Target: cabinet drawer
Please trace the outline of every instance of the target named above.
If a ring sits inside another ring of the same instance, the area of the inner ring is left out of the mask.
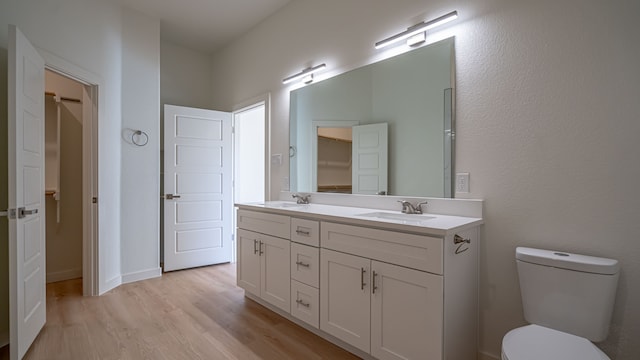
[[[319,327],[319,289],[307,285],[291,279],[291,315],[303,321],[316,328]]]
[[[314,287],[319,287],[319,248],[317,248],[291,242],[291,278]]]
[[[303,219],[291,218],[291,240],[297,242],[304,244],[319,247],[319,221],[309,220]]]
[[[443,239],[429,236],[411,234],[326,222],[322,222],[321,231],[321,247],[369,258],[437,274],[443,274]]]
[[[260,233],[279,237],[289,239],[290,235],[291,222],[290,217],[282,215],[271,214],[259,212],[243,210],[237,210],[237,224],[238,228],[244,229]]]

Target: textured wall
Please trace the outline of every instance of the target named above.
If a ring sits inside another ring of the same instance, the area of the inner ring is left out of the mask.
[[[224,109],[261,93],[272,92],[272,152],[287,154],[289,89],[281,84],[281,79],[308,66],[326,61],[329,75],[372,61],[382,56],[373,49],[373,43],[415,23],[457,9],[461,17],[447,28],[430,33],[430,41],[455,34],[457,115],[456,171],[471,173],[471,192],[463,197],[485,199],[486,223],[482,230],[481,267],[481,305],[480,351],[498,358],[502,337],[508,330],[524,324],[514,258],[515,246],[528,246],[557,249],[619,259],[622,265],[611,334],[601,346],[612,359],[639,359],[640,345],[634,338],[640,331],[640,287],[640,256],[638,211],[640,199],[635,187],[640,176],[639,118],[640,52],[637,19],[640,14],[640,3],[631,0],[591,1],[444,1],[328,0],[324,1],[296,0],[215,56],[213,81],[221,87],[214,89],[213,107]],[[283,176],[288,176],[288,165],[272,168],[272,196],[278,193]]]

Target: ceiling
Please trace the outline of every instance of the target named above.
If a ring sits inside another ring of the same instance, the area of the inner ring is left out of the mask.
[[[160,19],[161,25],[161,38],[166,41],[208,54],[212,53],[234,39],[242,35],[292,0],[120,0],[125,6],[135,9],[151,17]]]

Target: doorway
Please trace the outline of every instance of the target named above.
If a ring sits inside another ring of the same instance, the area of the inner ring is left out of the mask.
[[[82,103],[83,85],[72,79],[49,70],[45,70],[45,184],[46,228],[46,283],[81,278],[83,265],[82,258],[83,222],[82,199],[82,175],[83,171],[82,156],[83,118]]]
[[[262,202],[269,199],[269,147],[269,94],[236,107],[238,108],[233,112],[234,126],[234,153],[233,203]],[[234,206],[233,222],[234,244],[233,260],[235,263],[236,257],[235,231],[236,227],[236,210]]]

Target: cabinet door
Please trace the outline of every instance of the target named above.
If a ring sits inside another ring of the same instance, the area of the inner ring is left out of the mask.
[[[372,261],[371,329],[371,354],[378,359],[442,359],[443,323],[443,281],[441,276],[389,264]]]
[[[280,308],[288,313],[290,310],[290,241],[283,239],[265,235],[260,235],[260,246],[261,270],[261,289],[260,296],[266,301]]]
[[[261,266],[259,250],[259,234],[249,231],[237,229],[237,252],[238,256],[237,271],[237,285],[256,296],[260,296]]]
[[[321,301],[320,314],[320,329],[368,353],[370,349],[370,271],[370,260],[363,258],[321,248],[320,287]]]

